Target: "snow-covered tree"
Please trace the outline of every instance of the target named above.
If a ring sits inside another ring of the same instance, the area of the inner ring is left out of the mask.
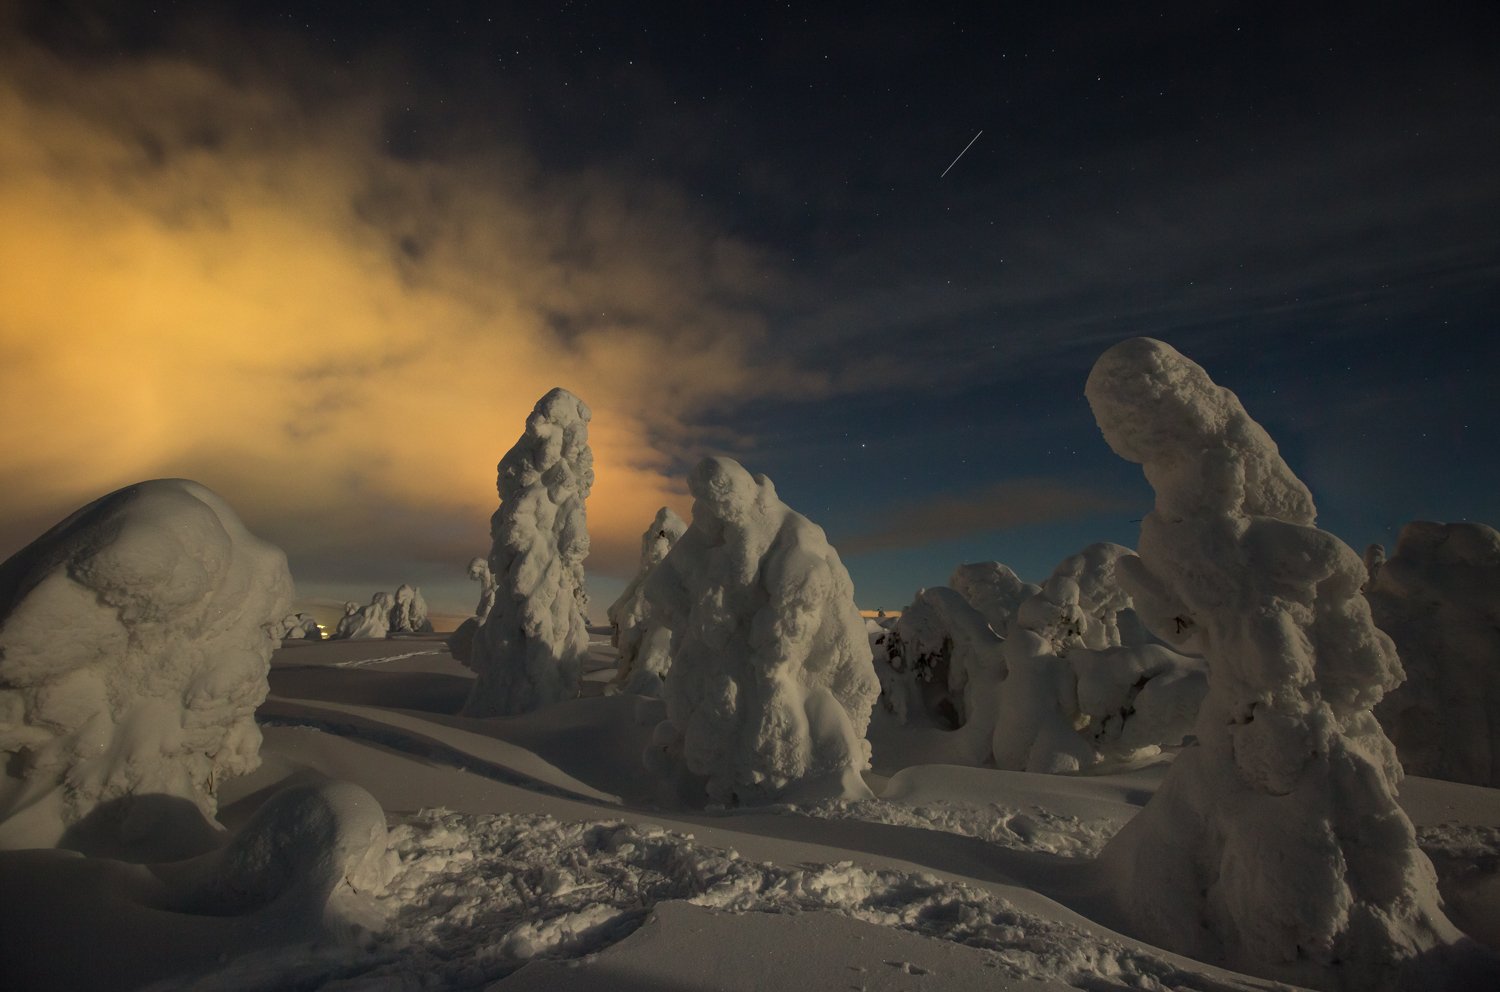
[[[1040,589],[1036,584],[1021,580],[1011,568],[999,562],[987,561],[962,564],[956,567],[949,580],[948,587],[960,594],[972,607],[982,614],[996,633],[1003,636],[1021,603]]]
[[[338,623],[332,636],[335,639],[383,639],[390,633],[391,616],[395,608],[395,598],[389,593],[381,591],[374,594],[369,604],[361,608],[357,602],[345,602],[345,614]]]
[[[134,484],[87,505],[0,565],[0,746],[8,773],[0,777],[0,848],[54,846],[76,831],[128,845],[148,841],[172,810],[160,797],[183,799],[212,819],[218,782],[258,767],[261,736],[253,714],[266,695],[269,658],[293,592],[283,552],[249,533],[229,506],[198,483],[173,478]],[[131,800],[151,795],[150,805]]]
[[[288,640],[322,640],[322,632],[315,619],[305,613],[291,613],[281,619],[279,627],[279,639],[283,641]]]
[[[1380,701],[1375,712],[1396,747],[1406,773],[1500,788],[1500,532],[1478,523],[1438,523],[1418,521],[1403,527],[1392,558],[1369,556],[1377,562],[1366,590],[1375,623],[1395,641],[1405,669],[1406,681]]]
[[[617,675],[606,690],[652,696],[660,696],[664,678],[670,666],[671,631],[653,617],[645,593],[646,580],[685,530],[687,525],[669,507],[662,507],[642,536],[640,564],[637,573],[606,613],[612,628],[612,641],[618,650],[619,664]]]
[[[646,593],[653,614],[672,631],[672,664],[665,688],[668,719],[659,725],[645,760],[654,771],[727,804],[871,795],[859,774],[869,765],[869,746],[865,734],[878,689],[864,624],[855,605],[851,578],[820,528],[782,502],[766,476],[753,476],[730,458],[707,458],[691,471],[688,484],[694,499],[692,523],[647,580]]]
[[[480,599],[476,607],[474,615],[481,624],[487,619],[494,605],[496,596],[496,582],[486,558],[477,556],[470,561],[467,572],[468,577],[480,584]]]
[[[1417,848],[1413,826],[1394,798],[1401,768],[1371,709],[1401,680],[1401,666],[1390,640],[1376,628],[1359,589],[1366,573],[1358,555],[1333,536],[1316,528],[1313,499],[1233,393],[1214,384],[1202,369],[1162,342],[1138,337],[1108,349],[1091,371],[1085,392],[1110,448],[1142,466],[1157,498],[1142,524],[1138,558],[1119,558],[1118,575],[1150,629],[1164,640],[1204,655],[1209,668],[1209,690],[1196,722],[1197,745],[1181,752],[1153,799],[1106,847],[1098,863],[1122,923],[1160,945],[1257,973],[1322,987],[1382,988],[1441,956],[1425,953],[1459,937],[1441,910],[1432,866]]]
[[[427,604],[418,587],[403,583],[397,588],[390,613],[388,625],[391,632],[402,633],[417,633],[431,631],[431,625],[428,621],[428,609]]]
[[[593,456],[588,444],[589,409],[576,395],[558,387],[539,399],[520,438],[498,464],[497,485],[500,505],[491,520],[492,546],[489,561],[497,586],[496,603],[473,639],[469,664],[479,675],[463,711],[472,717],[523,713],[576,696],[588,647],[583,562],[589,550],[585,503],[594,481]]]

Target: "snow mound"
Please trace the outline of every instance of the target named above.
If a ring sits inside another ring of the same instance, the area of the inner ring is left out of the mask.
[[[557,387],[538,400],[521,437],[497,465],[497,488],[500,504],[491,521],[492,547],[488,561],[497,586],[495,606],[475,633],[468,663],[479,674],[463,713],[480,717],[524,713],[576,696],[588,647],[583,562],[589,551],[585,504],[594,481],[593,456],[588,443],[589,408],[576,395]]]
[[[1214,384],[1201,368],[1158,340],[1137,338],[1115,345],[1097,361],[1085,391],[1105,439],[1118,455],[1142,465],[1157,502],[1142,523],[1139,558],[1118,559],[1118,576],[1155,635],[1202,652],[1210,669],[1209,691],[1197,719],[1197,745],[1181,752],[1152,801],[1104,848],[1100,874],[1122,923],[1158,944],[1249,971],[1313,986],[1374,989],[1422,979],[1424,969],[1442,966],[1442,947],[1460,936],[1441,911],[1432,864],[1418,850],[1412,824],[1394,799],[1401,768],[1371,709],[1402,677],[1392,642],[1375,628],[1359,590],[1366,573],[1358,554],[1316,526],[1313,499],[1233,393]]]
[[[695,498],[692,523],[647,580],[645,593],[653,614],[672,632],[671,675],[665,686],[667,713],[644,757],[650,770],[716,802],[731,804],[802,798],[870,798],[860,775],[870,761],[865,735],[878,687],[864,623],[855,606],[851,578],[821,529],[781,501],[766,476],[753,476],[730,458],[707,458],[689,474],[689,488]]]
[[[671,631],[653,618],[645,593],[646,580],[687,528],[677,513],[663,506],[642,536],[640,564],[637,574],[615,602],[609,608],[607,615],[612,628],[612,642],[618,651],[618,673],[607,690],[660,697],[664,677],[670,665]]]
[[[0,566],[0,749],[5,752],[7,773],[0,781],[0,848],[74,846],[115,850],[153,841],[167,820],[195,809],[211,822],[217,782],[256,768],[261,737],[253,713],[266,695],[270,653],[292,598],[292,584],[283,552],[251,535],[226,503],[202,485],[185,480],[155,480],[123,488],[79,510]]]
[[[1500,533],[1484,524],[1412,522],[1402,529],[1393,557],[1371,555],[1374,566],[1366,592],[1375,623],[1395,641],[1406,673],[1406,681],[1383,699],[1375,710],[1409,774],[1500,788]]]

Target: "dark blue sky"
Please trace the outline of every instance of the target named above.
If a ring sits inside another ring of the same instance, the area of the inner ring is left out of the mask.
[[[854,576],[863,605],[899,606],[961,561],[998,558],[1032,579],[1093,539],[1131,544],[1151,497],[1138,471],[1105,448],[1081,393],[1092,360],[1112,342],[1141,333],[1166,339],[1239,394],[1317,496],[1323,525],[1357,547],[1393,538],[1409,519],[1500,521],[1493,410],[1500,357],[1500,7],[1493,3],[1319,5],[1184,3],[1153,5],[862,4],[852,5],[249,3],[179,4],[24,3],[14,24],[36,43],[78,64],[161,52],[284,79],[308,106],[377,70],[385,155],[404,162],[440,162],[497,144],[523,147],[540,171],[671,188],[713,229],[756,252],[764,279],[718,302],[753,314],[764,329],[754,351],[818,379],[811,396],[736,393],[692,411],[717,442],[661,443],[674,465],[716,447],[773,478],[784,499],[827,529]],[[557,314],[551,329],[563,343],[590,332],[577,315]],[[984,132],[944,178],[940,175],[978,131]]]

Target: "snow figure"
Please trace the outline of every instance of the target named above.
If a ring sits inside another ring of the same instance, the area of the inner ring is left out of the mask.
[[[379,639],[387,637],[390,631],[390,618],[396,602],[391,594],[382,591],[374,594],[370,603],[363,607],[353,602],[346,603],[344,616],[336,627],[333,639]]]
[[[984,616],[995,632],[1003,636],[1021,603],[1040,589],[1036,584],[1022,581],[1009,567],[998,562],[990,561],[962,564],[957,567],[950,578],[948,585]]]
[[[496,583],[488,562],[485,558],[476,556],[469,564],[467,573],[469,578],[480,583],[481,591],[480,599],[475,611],[475,616],[481,625],[487,619],[495,603],[496,591]]]
[[[583,562],[590,548],[584,506],[593,483],[593,456],[588,444],[589,408],[574,394],[556,387],[538,401],[520,438],[499,463],[497,483],[500,505],[491,522],[493,545],[489,560],[497,586],[496,603],[473,639],[469,663],[479,676],[464,709],[465,715],[482,717],[523,713],[576,696],[588,647]]]
[[[662,507],[642,537],[640,566],[637,574],[618,599],[610,606],[607,614],[612,627],[612,640],[619,653],[618,673],[606,691],[660,696],[664,678],[670,665],[671,632],[652,617],[645,595],[645,581],[686,529],[686,524],[670,508]]]
[[[1196,723],[1197,745],[1182,751],[1151,801],[1106,847],[1097,863],[1120,922],[1161,946],[1247,971],[1323,988],[1375,989],[1394,986],[1444,955],[1428,952],[1461,936],[1441,911],[1432,865],[1416,846],[1413,826],[1394,798],[1401,768],[1371,709],[1402,677],[1391,640],[1375,628],[1359,588],[1365,573],[1358,554],[1316,526],[1312,497],[1233,393],[1214,384],[1202,369],[1159,340],[1138,338],[1119,343],[1098,359],[1085,391],[1105,439],[1117,454],[1141,465],[1156,494],[1155,508],[1142,521],[1139,557],[1118,559],[1119,578],[1154,634],[1206,657],[1210,686]]]
[[[1403,527],[1393,556],[1373,569],[1366,593],[1375,623],[1394,640],[1404,664],[1407,680],[1380,702],[1375,712],[1395,745],[1406,773],[1489,787],[1500,787],[1500,533],[1483,524],[1414,522]]]
[[[73,514],[0,566],[0,745],[8,772],[0,780],[0,848],[53,846],[65,841],[65,832],[127,847],[161,833],[203,825],[216,813],[216,783],[258,767],[261,738],[253,714],[268,692],[267,673],[275,636],[292,600],[292,584],[283,552],[249,533],[228,504],[194,481],[171,479],[139,483],[103,497]]]
[[[672,665],[664,688],[668,719],[660,724],[645,757],[648,767],[721,804],[871,797],[859,773],[868,766],[870,750],[864,737],[879,688],[849,575],[821,529],[780,501],[770,480],[726,458],[707,458],[690,472],[689,487],[694,499],[692,523],[645,583],[652,614],[672,630]]]
[[[1191,735],[1207,688],[1207,668],[1201,659],[1185,656],[1161,644],[1148,643],[1093,650],[1070,650],[1066,657],[1075,674],[1077,708],[1088,724],[1081,731],[1094,746],[1112,757],[1123,758],[1169,746],[1180,746]]]

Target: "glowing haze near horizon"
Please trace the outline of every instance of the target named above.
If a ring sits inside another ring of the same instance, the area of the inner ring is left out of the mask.
[[[0,554],[9,554],[86,501],[146,477],[189,476],[220,492],[256,531],[286,549],[303,596],[358,599],[412,580],[448,613],[472,606],[464,564],[487,549],[495,466],[543,392],[562,384],[590,403],[597,481],[589,506],[596,617],[635,562],[640,532],[663,503],[689,515],[681,478],[697,456],[724,452],[765,473],[842,547],[865,606],[897,607],[963,560],[1000,558],[1034,579],[1088,540],[1131,541],[1150,493],[1098,440],[1081,393],[1090,360],[1115,339],[1141,332],[1167,338],[1239,392],[1316,490],[1326,521],[1353,543],[1386,540],[1412,516],[1497,520],[1493,441],[1474,440],[1492,409],[1497,260],[1496,117],[1474,94],[1497,79],[1476,66],[1496,17],[1479,6],[1429,31],[1445,48],[1391,67],[1394,25],[1352,23],[1326,79],[1307,75],[1326,23],[1302,46],[1281,38],[1301,28],[1264,19],[1249,29],[1287,58],[1254,81],[1236,74],[1260,63],[1231,15],[1174,12],[1175,24],[1141,20],[1139,61],[1114,23],[1021,15],[1015,24],[967,10],[919,15],[877,5],[849,24],[800,14],[738,14],[710,22],[517,7],[499,29],[485,6],[457,4],[449,21],[394,5],[327,6],[304,22],[249,4],[166,5],[157,19],[111,4],[0,3]],[[1163,49],[1222,44],[1220,92],[1203,86],[1211,56],[1153,70]],[[1418,75],[1426,85],[1396,101],[1331,77],[1340,66],[1372,78],[1379,63],[1393,92]],[[985,133],[939,183],[943,165],[981,127]]]

